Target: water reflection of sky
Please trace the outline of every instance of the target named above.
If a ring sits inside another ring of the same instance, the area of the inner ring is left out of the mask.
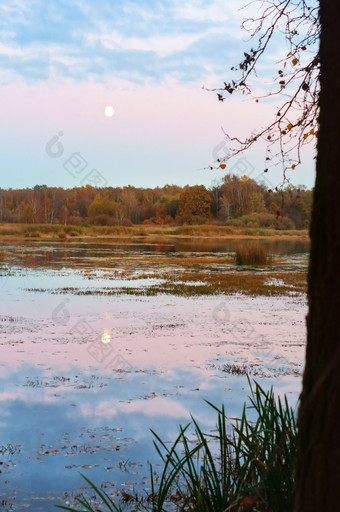
[[[120,485],[129,491],[134,485],[141,489],[149,486],[147,461],[159,462],[152,444],[151,428],[167,440],[174,440],[179,424],[187,424],[192,413],[206,430],[214,428],[216,415],[203,400],[208,400],[217,405],[225,403],[228,416],[238,416],[249,391],[245,375],[236,375],[225,369],[231,366],[240,367],[247,365],[264,386],[274,385],[278,391],[287,392],[293,404],[298,396],[304,351],[306,305],[303,297],[212,297],[188,298],[168,296],[153,297],[76,295],[27,292],[29,288],[53,290],[73,286],[88,289],[107,286],[107,278],[99,268],[93,279],[57,251],[48,265],[23,266],[15,259],[13,268],[6,261],[1,283],[0,338],[0,401],[1,405],[0,432],[0,496],[19,510],[28,502],[31,510],[52,512],[54,504],[72,500],[83,484],[78,472],[83,472],[97,483],[106,482],[108,493],[116,493]],[[60,270],[52,265],[57,258]],[[24,250],[32,256],[30,245]],[[38,247],[42,255],[46,248]]]

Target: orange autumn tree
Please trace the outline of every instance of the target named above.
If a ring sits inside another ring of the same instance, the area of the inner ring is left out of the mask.
[[[211,196],[207,189],[202,185],[197,185],[185,188],[185,190],[180,194],[179,199],[178,209],[176,217],[176,221],[180,223],[193,224],[199,224],[208,221],[212,218],[211,206],[212,202]]]

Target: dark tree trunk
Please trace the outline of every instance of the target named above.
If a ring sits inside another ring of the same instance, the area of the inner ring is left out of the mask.
[[[320,0],[321,39],[320,44],[321,79],[320,110],[317,155],[317,171],[311,229],[311,251],[308,288],[309,310],[307,321],[307,345],[306,362],[298,421],[298,460],[296,480],[295,512],[334,512],[340,509],[340,299],[340,107],[340,0]]]

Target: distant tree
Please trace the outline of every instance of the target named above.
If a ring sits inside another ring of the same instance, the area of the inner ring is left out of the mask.
[[[140,204],[138,200],[135,187],[124,187],[121,196],[121,201],[126,210],[127,216],[132,223],[136,224],[140,222]]]
[[[114,217],[114,224],[117,225],[128,225],[129,223],[129,219],[127,219],[126,212],[124,207],[121,203],[115,202],[115,207],[113,215]]]
[[[68,208],[65,204],[60,208],[59,217],[58,216],[60,223],[64,224],[65,226],[68,222],[69,214]]]
[[[224,178],[221,188],[219,200],[219,204],[218,217],[222,220],[228,220],[234,218],[253,212],[261,212],[266,210],[263,197],[265,192],[264,188],[253,180],[245,176],[239,177],[235,175],[227,174]]]
[[[22,201],[24,202],[20,203],[16,210],[16,213],[18,222],[25,223],[33,223],[34,221],[34,216],[32,208],[29,203]]]
[[[283,199],[282,203],[282,215],[287,216],[293,220],[297,229],[304,229],[308,228],[311,214],[312,198],[312,191],[306,191],[303,186],[298,188],[291,186],[289,186],[280,194]]]
[[[180,194],[179,198],[178,209],[176,217],[176,221],[180,223],[197,224],[205,222],[212,218],[211,207],[212,199],[207,189],[202,185],[196,185],[191,187],[188,187]]]
[[[31,208],[32,214],[32,223],[36,223],[38,219],[39,214],[41,207],[41,205],[38,198],[35,193],[36,192],[33,192],[28,201]]]
[[[0,222],[53,223],[82,225],[88,223],[126,225],[148,221],[152,223],[167,224],[175,222],[185,222],[178,216],[180,196],[188,187],[182,188],[174,185],[147,189],[132,187],[119,188],[109,187],[98,189],[90,186],[67,189],[43,185],[25,189],[0,190]],[[227,174],[221,181],[215,182],[209,191],[210,199],[206,198],[210,205],[209,218],[227,221],[252,213],[261,213],[270,212],[275,216],[283,195],[286,199],[284,205],[284,215],[292,220],[299,227],[305,227],[308,222],[311,200],[311,191],[289,186],[277,192],[269,193],[264,186],[245,176],[241,178]],[[206,222],[206,212],[203,212],[203,217],[196,213],[189,215],[189,222]]]
[[[177,194],[173,196],[171,195],[163,195],[160,200],[159,204],[161,208],[164,208],[168,216],[175,218],[178,210],[179,198],[179,194]]]
[[[249,210],[250,212],[261,213],[265,212],[266,210],[263,194],[259,192],[254,191],[249,194],[248,202],[249,206]]]
[[[55,216],[55,208],[54,197],[49,197],[48,198],[47,193],[43,200],[42,209],[43,207],[43,213],[44,217],[43,217],[45,225],[46,224],[53,224]]]
[[[115,211],[118,205],[113,201],[106,199],[102,199],[101,197],[97,196],[91,204],[89,205],[88,210],[89,221],[92,223],[102,225],[110,225],[114,224],[114,219]]]

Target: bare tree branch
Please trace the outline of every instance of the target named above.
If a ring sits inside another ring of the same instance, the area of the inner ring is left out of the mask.
[[[281,100],[275,117],[271,123],[245,139],[231,136],[223,130],[229,145],[229,155],[216,161],[219,165],[249,148],[257,141],[263,139],[267,144],[265,173],[272,166],[282,165],[283,180],[282,185],[288,181],[287,170],[293,169],[301,163],[301,150],[304,145],[315,142],[318,130],[317,122],[318,116],[319,78],[320,67],[319,63],[318,44],[320,32],[319,12],[317,2],[313,0],[257,0],[247,5],[261,4],[261,15],[256,18],[246,18],[241,25],[257,43],[255,47],[244,53],[244,60],[237,66],[232,67],[231,71],[240,72],[240,78],[225,83],[223,88],[206,90],[217,91],[218,100],[222,101],[235,92],[240,92],[244,95],[250,95],[256,102],[276,96]],[[290,51],[279,60],[277,76],[272,80],[271,86],[273,90],[260,96],[253,97],[250,81],[252,76],[257,77],[257,69],[260,59],[279,34],[283,36],[289,47]]]

